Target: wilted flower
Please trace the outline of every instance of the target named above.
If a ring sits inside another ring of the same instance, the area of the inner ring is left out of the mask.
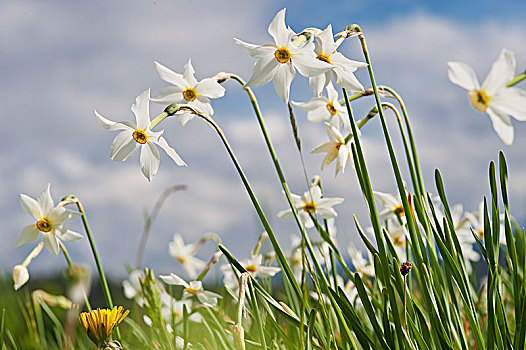
[[[173,241],[169,243],[169,252],[171,256],[172,256],[181,263],[187,274],[191,278],[195,278],[197,275],[197,270],[201,270],[206,266],[205,262],[199,259],[194,256],[200,246],[200,243],[189,244],[185,244],[183,239],[180,234],[174,234]]]
[[[129,310],[123,311],[123,306],[115,307],[112,310],[108,309],[102,309],[98,308],[89,312],[82,312],[79,317],[80,323],[84,328],[89,338],[99,347],[109,341],[110,336],[114,329],[128,314]]]
[[[361,91],[364,89],[362,85],[356,78],[353,73],[358,68],[367,66],[367,63],[355,61],[348,59],[336,50],[339,44],[334,42],[334,38],[331,23],[327,28],[320,33],[316,35],[316,42],[314,50],[317,59],[328,63],[333,66],[330,70],[323,74],[309,78],[309,82],[314,95],[318,96],[329,83],[331,78],[331,72],[337,85],[350,91]]]
[[[327,165],[336,160],[335,177],[340,171],[343,173],[348,160],[352,160],[352,153],[348,143],[338,129],[326,122],[327,132],[330,141],[319,146],[311,150],[310,153],[317,153],[326,152],[327,154],[322,162],[321,170],[324,170]]]
[[[14,247],[17,248],[28,243],[32,242],[38,238],[39,233],[42,233],[43,240],[47,249],[55,255],[58,255],[59,247],[59,240],[68,241],[74,241],[83,237],[79,234],[68,229],[61,223],[67,220],[74,220],[80,217],[80,213],[72,211],[60,206],[54,207],[54,203],[50,194],[50,185],[49,183],[36,200],[24,194],[21,194],[21,202],[23,209],[37,220],[36,224],[31,224],[23,228]]]
[[[315,225],[310,216],[311,215],[318,215],[325,219],[333,218],[337,216],[336,212],[332,207],[343,202],[344,198],[322,198],[322,193],[319,186],[315,185],[310,187],[308,191],[306,191],[302,197],[291,193],[292,200],[306,228],[311,228]],[[278,213],[278,217],[283,218],[292,218],[292,209],[287,209]]]
[[[96,110],[95,113],[101,125],[106,129],[111,131],[124,130],[117,135],[113,142],[111,150],[110,159],[117,161],[124,161],[134,154],[140,146],[141,149],[140,156],[141,169],[145,177],[150,181],[153,176],[157,173],[160,161],[160,155],[158,150],[155,145],[160,146],[174,161],[178,166],[186,166],[186,164],[180,157],[173,148],[170,147],[165,139],[161,136],[164,131],[154,132],[149,129],[150,124],[149,105],[150,90],[148,89],[138,96],[131,109],[136,118],[136,124],[127,121],[119,122],[114,122],[102,117]]]
[[[310,41],[300,47],[293,46],[291,39],[295,33],[290,28],[285,26],[285,8],[278,12],[268,28],[269,34],[274,38],[275,44],[257,45],[249,44],[237,39],[235,41],[246,49],[249,55],[258,59],[254,67],[251,79],[247,82],[246,86],[257,87],[265,84],[274,78],[274,86],[278,94],[286,104],[289,99],[289,92],[291,83],[295,75],[296,68],[303,76],[309,77],[316,76],[324,73],[331,69],[332,65],[316,59],[314,51],[314,44]]]
[[[186,104],[196,108],[200,111],[210,116],[214,113],[213,109],[210,103],[210,98],[218,98],[224,96],[225,90],[217,81],[211,78],[204,79],[199,83],[194,76],[195,73],[190,58],[185,66],[185,70],[182,75],[175,72],[155,61],[156,68],[161,79],[173,85],[164,89],[156,96],[150,100],[157,103],[166,104]],[[178,118],[183,126],[190,120],[194,118],[193,114],[187,113]]]
[[[513,127],[509,115],[520,121],[526,121],[526,91],[513,87],[507,87],[506,84],[511,81],[514,75],[516,63],[514,53],[505,49],[503,49],[495,62],[494,62],[488,75],[480,87],[476,74],[471,67],[464,63],[458,62],[448,62],[448,76],[450,81],[468,90],[470,100],[474,108],[489,115],[494,129],[503,142],[508,145],[512,144],[514,137]]]
[[[203,290],[202,281],[192,281],[188,283],[178,276],[172,273],[169,275],[160,275],[161,280],[168,284],[173,285],[179,285],[185,287],[183,294],[183,299],[189,298],[195,295],[201,303],[206,306],[213,307],[217,305],[217,299],[222,297],[221,296],[213,292]]]
[[[307,119],[312,122],[320,122],[328,120],[330,125],[334,126],[336,129],[340,130],[343,124],[345,132],[350,133],[351,131],[350,121],[347,112],[346,108],[342,107],[338,101],[338,94],[329,80],[327,87],[328,97],[322,96],[321,95],[313,98],[308,102],[302,103],[292,102],[301,109],[308,111],[307,115]]]

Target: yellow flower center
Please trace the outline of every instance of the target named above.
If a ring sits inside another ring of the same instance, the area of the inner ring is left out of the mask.
[[[484,231],[483,229],[479,229],[477,233],[479,237],[481,240],[484,239]]]
[[[325,54],[321,53],[316,57],[316,58],[327,63],[332,64],[331,60],[330,59],[330,55]]]
[[[489,104],[490,100],[489,96],[487,94],[484,90],[473,90],[469,92],[469,96],[471,103],[475,109],[476,109],[482,112],[485,112]]]
[[[257,270],[257,266],[255,265],[247,265],[245,268],[247,272],[251,273],[255,273]]]
[[[337,111],[332,102],[329,102],[326,106],[327,109],[331,115],[332,116],[338,113],[337,112]]]
[[[315,213],[317,207],[315,203],[313,202],[305,202],[303,206],[303,210],[308,213],[312,214]]]
[[[189,102],[193,102],[197,97],[197,93],[196,93],[195,89],[187,87],[186,90],[184,90],[182,94],[184,99]]]
[[[278,61],[279,62],[283,64],[289,62],[291,59],[292,55],[288,49],[287,47],[278,47],[274,54],[275,57]]]
[[[36,224],[37,227],[39,231],[46,232],[47,232],[51,231],[52,227],[48,219],[42,218],[44,219],[40,219]]]
[[[185,287],[185,291],[193,295],[196,295],[198,291],[197,289],[191,287],[187,287],[186,289]]]
[[[403,234],[400,233],[393,236],[393,244],[397,246],[401,247],[405,246],[405,238]]]
[[[398,205],[394,207],[392,211],[393,211],[393,213],[397,216],[403,216],[405,214],[404,209],[402,205]]]
[[[147,136],[144,130],[137,129],[133,132],[132,136],[135,140],[138,143],[143,144],[147,143],[148,139],[148,134]]]
[[[183,256],[177,256],[176,259],[177,260],[181,263],[184,264],[186,260],[187,259]]]

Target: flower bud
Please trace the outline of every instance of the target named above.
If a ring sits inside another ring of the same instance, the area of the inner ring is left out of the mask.
[[[27,269],[26,266],[22,265],[16,265],[13,270],[14,289],[17,290],[21,288],[29,279],[29,274]]]
[[[234,344],[235,344],[236,349],[243,350],[245,350],[244,331],[244,330],[241,324],[236,324],[233,328],[232,332]]]
[[[412,265],[411,262],[407,261],[404,261],[400,266],[400,274],[401,272],[402,276],[406,276],[411,270],[412,269]]]

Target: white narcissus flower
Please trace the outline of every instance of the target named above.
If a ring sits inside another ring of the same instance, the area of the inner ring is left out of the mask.
[[[215,293],[208,291],[203,290],[202,281],[192,281],[188,283],[178,276],[172,273],[169,275],[160,275],[159,277],[166,283],[172,285],[179,285],[185,287],[183,294],[183,299],[187,299],[193,297],[191,296],[196,296],[201,303],[206,306],[213,307],[217,305],[217,299],[222,297]]]
[[[251,79],[247,82],[246,86],[255,87],[263,85],[274,79],[274,86],[281,99],[287,104],[289,97],[290,86],[295,74],[296,69],[302,75],[308,77],[316,76],[324,73],[331,69],[332,65],[316,59],[314,51],[314,45],[311,41],[301,47],[297,47],[292,44],[291,39],[295,33],[285,25],[285,9],[281,9],[276,15],[268,28],[268,33],[274,38],[275,44],[257,45],[246,43],[237,39],[233,39],[239,44],[243,46],[247,51],[249,55],[258,59],[254,67]]]
[[[262,265],[263,256],[261,255],[252,256],[250,259],[241,261],[239,262],[252,277],[255,278],[259,277],[260,278],[273,277],[277,273],[281,271],[279,267],[268,266]],[[224,276],[223,284],[229,289],[234,290],[239,288],[239,283],[237,278],[232,269],[231,265],[227,264],[220,267],[223,272]]]
[[[170,255],[180,262],[185,270],[187,274],[190,278],[196,278],[197,274],[197,271],[202,269],[206,266],[205,262],[195,257],[196,252],[200,245],[198,244],[185,244],[183,239],[180,234],[174,234],[173,241],[169,243],[169,251]]]
[[[306,191],[302,197],[294,194],[290,194],[294,205],[298,211],[298,213],[306,228],[312,228],[314,225],[310,215],[318,215],[326,220],[337,216],[336,212],[332,207],[343,202],[344,198],[322,198],[322,193],[320,187],[316,185],[310,187],[308,191]],[[292,209],[287,209],[278,213],[278,217],[292,219]]]
[[[380,220],[397,219],[401,220],[405,213],[401,198],[398,193],[394,195],[377,191],[373,191],[374,197],[379,201],[383,208],[379,215]]]
[[[338,44],[334,42],[334,38],[332,29],[332,25],[329,24],[327,28],[320,33],[316,35],[316,42],[314,50],[317,59],[328,63],[332,65],[332,69],[323,74],[309,78],[309,82],[313,93],[316,96],[320,95],[322,91],[328,84],[331,78],[331,72],[337,85],[350,91],[363,91],[364,89],[362,85],[352,73],[358,69],[356,68],[366,67],[367,63],[355,61],[346,58],[340,53],[336,51]]]
[[[327,132],[330,141],[319,146],[311,150],[310,153],[317,153],[326,152],[327,154],[322,162],[321,170],[325,170],[325,167],[336,159],[335,177],[340,171],[343,173],[348,160],[351,160],[352,153],[350,148],[344,137],[338,129],[326,122]]]
[[[32,242],[37,239],[39,234],[42,233],[43,240],[46,248],[55,255],[58,255],[60,240],[67,241],[74,241],[82,238],[81,234],[71,231],[61,224],[65,221],[78,219],[81,214],[62,207],[55,207],[50,194],[50,185],[49,183],[36,200],[24,194],[21,194],[21,203],[23,208],[27,213],[35,218],[37,222],[24,227],[21,232],[16,243],[15,248],[17,248],[28,243]]]
[[[489,115],[494,129],[503,142],[508,145],[512,144],[514,137],[514,133],[510,115],[520,121],[526,121],[526,91],[513,87],[506,87],[506,84],[511,81],[514,76],[516,63],[514,53],[505,49],[503,49],[495,62],[494,62],[488,75],[480,87],[475,73],[471,67],[464,63],[458,62],[448,62],[448,76],[451,82],[469,91],[469,98],[474,108]]]
[[[338,94],[330,81],[326,87],[328,96],[326,97],[321,95],[313,98],[309,101],[304,103],[291,102],[295,105],[304,110],[308,111],[307,115],[307,119],[312,122],[320,122],[328,120],[330,125],[334,126],[336,129],[340,130],[343,124],[345,133],[351,133],[351,128],[350,121],[345,107],[341,106],[338,100]]]
[[[96,110],[95,113],[101,125],[106,129],[111,131],[124,130],[116,136],[113,142],[110,155],[110,159],[117,161],[124,161],[134,154],[140,146],[141,150],[140,155],[141,170],[145,177],[150,181],[157,172],[159,167],[160,159],[160,154],[155,145],[160,146],[174,161],[178,166],[186,166],[186,164],[180,157],[173,148],[170,147],[165,139],[161,136],[164,131],[154,132],[149,129],[150,124],[149,107],[150,90],[148,89],[138,96],[131,109],[136,118],[136,124],[126,121],[114,122],[102,117]]]
[[[182,75],[175,72],[157,62],[154,62],[158,73],[161,79],[173,85],[164,89],[156,96],[150,99],[153,102],[164,104],[170,104],[174,103],[181,104],[187,104],[210,116],[213,115],[214,111],[210,102],[210,98],[218,98],[224,96],[225,90],[217,81],[211,78],[206,78],[199,82],[194,75],[195,73],[190,58],[185,66],[185,70]],[[194,118],[193,114],[187,113],[178,118],[183,126],[190,120]]]

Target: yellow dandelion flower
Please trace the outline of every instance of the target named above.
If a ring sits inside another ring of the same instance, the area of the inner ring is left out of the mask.
[[[106,342],[110,336],[113,330],[128,314],[130,310],[123,311],[123,307],[119,306],[112,309],[102,309],[98,308],[89,312],[82,312],[79,317],[80,322],[84,328],[89,338],[98,346],[100,346]]]

